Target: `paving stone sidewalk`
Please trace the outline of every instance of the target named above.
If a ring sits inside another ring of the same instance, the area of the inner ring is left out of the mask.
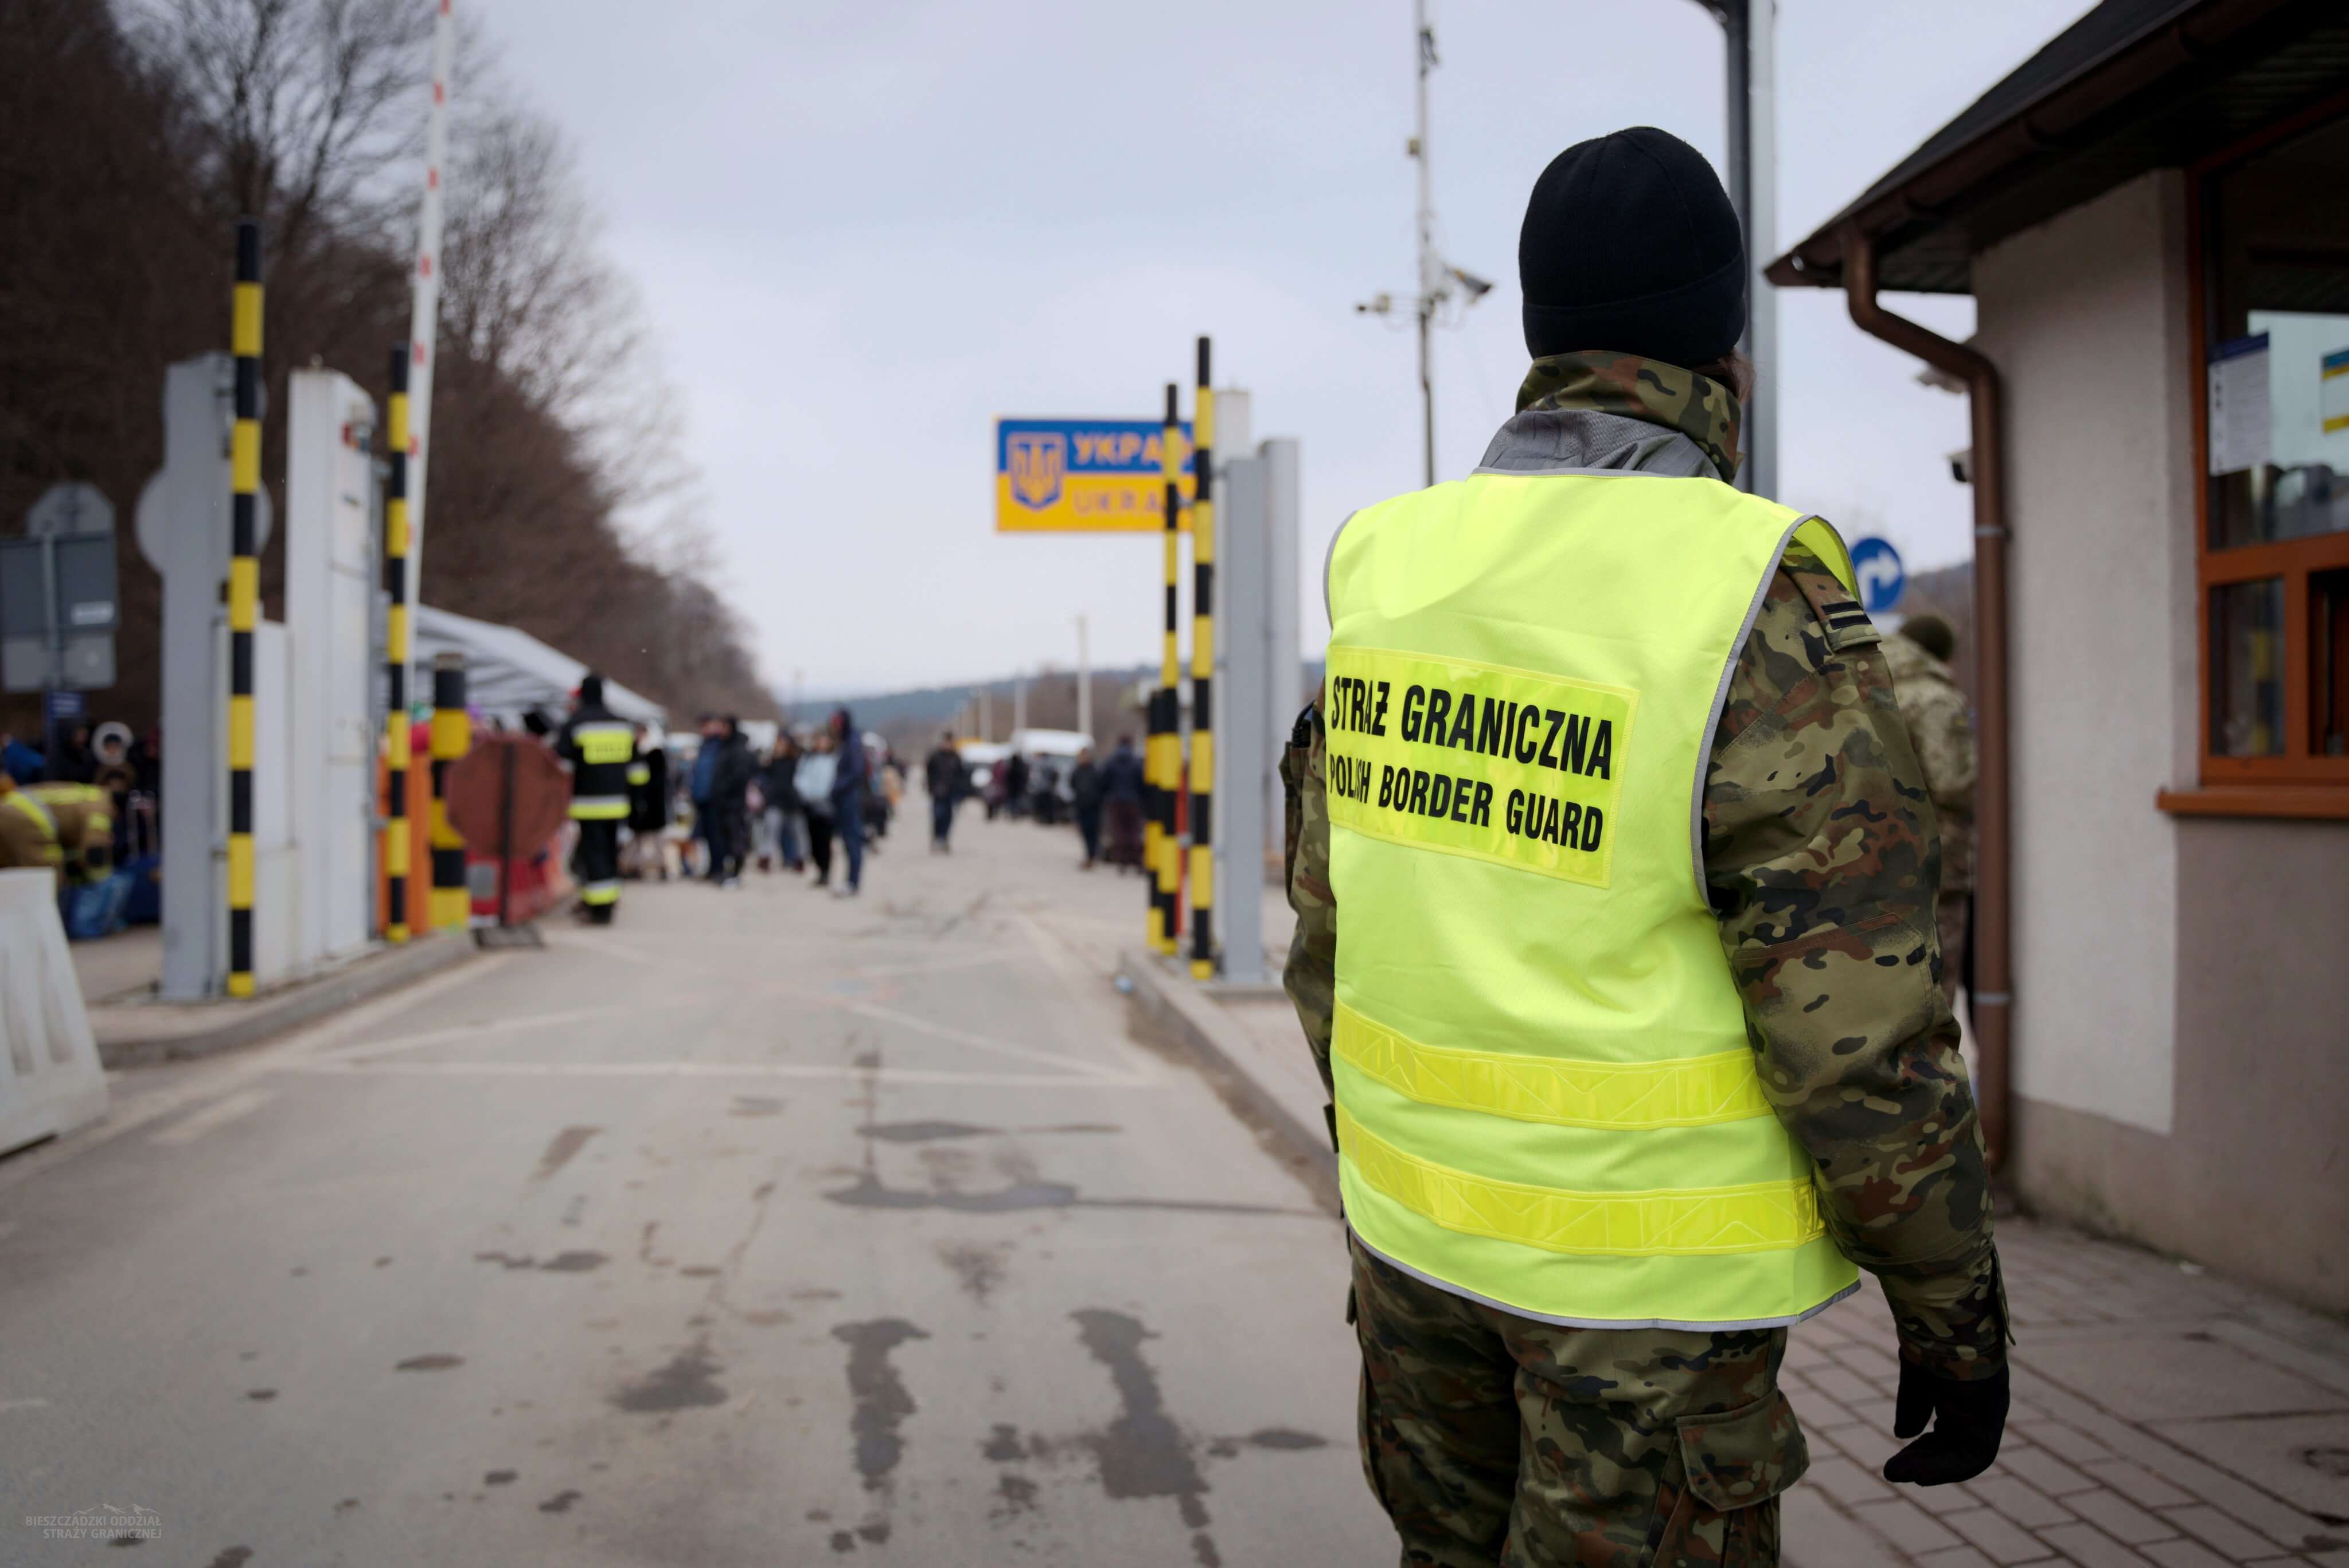
[[[2349,1565],[2349,1327],[2146,1251],[2017,1217],[2000,1221],[2001,1248],[2015,1323],[2014,1407],[1999,1464],[1976,1481],[1933,1489],[1893,1488],[1878,1473],[1898,1443],[1890,1435],[1897,1363],[1888,1313],[1872,1286],[1792,1334],[1784,1380],[1810,1438],[1812,1470],[1787,1501],[1785,1559],[1795,1568],[1858,1568],[1914,1563],[1937,1568],[2067,1562],[2089,1568],[2230,1568],[2236,1563]]]
[[[2014,1215],[1998,1223],[2014,1328],[2014,1408],[1999,1463],[1976,1481],[1934,1489],[1896,1488],[1880,1479],[1881,1464],[1899,1444],[1890,1436],[1898,1362],[1889,1312],[1870,1280],[1857,1295],[1792,1332],[1784,1380],[1811,1444],[1811,1472],[1786,1498],[1784,1558],[1790,1568],[1986,1568],[1990,1564],[2069,1563],[2086,1568],[2229,1568],[2243,1564],[2349,1566],[2349,1327],[2178,1261]],[[1286,1001],[1233,1001],[1222,1004],[1233,1025],[1224,1049],[1241,1069],[1318,1126],[1321,1092]],[[1267,899],[1267,937],[1285,946],[1288,911]]]

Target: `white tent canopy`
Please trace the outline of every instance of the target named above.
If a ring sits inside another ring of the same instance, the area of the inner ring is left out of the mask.
[[[572,695],[588,667],[521,630],[419,605],[413,610],[412,635],[419,692],[429,694],[429,669],[435,656],[443,651],[460,652],[466,660],[468,702],[483,716],[519,728],[523,713],[535,710],[556,721],[567,712]],[[619,718],[657,727],[665,725],[665,710],[607,677],[605,683],[605,704]]]

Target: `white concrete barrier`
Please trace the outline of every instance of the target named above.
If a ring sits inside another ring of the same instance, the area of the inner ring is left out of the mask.
[[[105,1116],[107,1088],[55,899],[55,879],[47,870],[0,870],[0,1153],[78,1128]]]

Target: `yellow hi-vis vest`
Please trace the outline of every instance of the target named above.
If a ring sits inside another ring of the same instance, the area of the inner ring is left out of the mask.
[[[1579,1326],[1718,1329],[1796,1322],[1857,1288],[1857,1273],[1822,1230],[1811,1161],[1768,1105],[1702,876],[1702,782],[1732,670],[1787,541],[1800,535],[1849,583],[1848,554],[1828,525],[1712,480],[1619,472],[1478,472],[1356,514],[1332,547],[1325,718],[1331,886],[1340,914],[1333,1055],[1344,1210],[1361,1243],[1406,1272],[1513,1313]]]

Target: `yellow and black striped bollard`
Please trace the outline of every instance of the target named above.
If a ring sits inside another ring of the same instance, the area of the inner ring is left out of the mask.
[[[255,874],[253,773],[254,758],[254,640],[258,617],[258,499],[261,461],[260,400],[264,311],[260,223],[248,217],[237,225],[232,335],[234,372],[232,474],[231,554],[228,580],[229,666],[228,888],[229,929],[228,995],[243,998],[254,992],[254,902]]]
[[[467,886],[465,843],[447,816],[446,780],[450,766],[469,752],[471,737],[463,654],[450,649],[436,655],[433,671],[433,715],[430,726],[430,873],[429,926],[434,929],[463,929],[470,923],[471,899]]]
[[[1213,494],[1214,398],[1210,381],[1210,339],[1198,337],[1193,438],[1195,492],[1192,528],[1194,572],[1193,717],[1190,753],[1190,897],[1192,914],[1192,975],[1198,980],[1211,978],[1216,970],[1213,928],[1213,825],[1214,755],[1212,675],[1214,666],[1215,520]]]
[[[1180,868],[1177,821],[1181,774],[1178,622],[1181,439],[1177,385],[1166,384],[1162,441],[1162,471],[1164,480],[1162,668],[1159,687],[1153,699],[1156,711],[1153,731],[1151,773],[1156,784],[1152,826],[1155,831],[1155,854],[1149,858],[1154,898],[1153,946],[1161,952],[1174,953],[1179,943]]]
[[[388,467],[384,504],[384,586],[387,596],[387,817],[382,855],[388,888],[386,938],[393,943],[406,942],[409,936],[409,900],[411,842],[408,806],[408,773],[411,760],[408,682],[409,639],[407,574],[409,532],[407,488],[409,472],[409,349],[404,344],[391,354],[388,417]]]

